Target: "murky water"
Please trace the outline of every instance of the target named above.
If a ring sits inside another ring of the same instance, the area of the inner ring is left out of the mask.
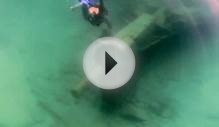
[[[84,92],[82,97],[75,97],[71,95],[71,90],[76,87],[84,76],[82,69],[82,60],[83,54],[89,44],[97,38],[103,35],[104,27],[95,27],[90,25],[82,18],[80,8],[70,12],[69,8],[72,3],[77,3],[77,1],[59,0],[0,0],[0,60],[0,127],[88,127],[92,126],[99,127],[122,127],[146,126],[151,127],[215,127],[219,126],[219,78],[219,61],[218,52],[219,54],[218,21],[216,18],[219,14],[217,0],[209,0],[185,2],[177,0],[161,1],[139,0],[135,1],[129,0],[125,1],[121,0],[107,0],[106,3],[110,13],[109,17],[113,25],[113,29],[112,34],[114,34],[136,18],[137,18],[139,13],[146,12],[151,14],[159,8],[166,6],[171,9],[182,8],[187,14],[198,28],[195,27],[190,29],[191,34],[184,31],[171,38],[165,39],[162,43],[155,46],[146,51],[140,51],[141,70],[134,81],[130,83],[136,85],[132,91],[128,90],[125,95],[127,95],[128,101],[121,101],[122,105],[110,101],[104,104],[99,90],[92,88]],[[199,8],[203,11],[200,15],[206,18],[200,21],[193,15],[186,11],[185,7]]]

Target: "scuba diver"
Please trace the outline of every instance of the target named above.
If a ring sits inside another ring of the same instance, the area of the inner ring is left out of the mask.
[[[99,0],[99,2],[97,2],[94,0],[79,0],[80,3],[76,5],[71,7],[71,9],[78,8],[76,7],[82,6],[82,10],[83,16],[85,19],[86,20],[91,24],[95,26],[99,26],[103,23],[107,23],[105,24],[109,27],[107,28],[112,28],[112,27],[109,21],[106,16],[108,15],[108,12],[105,7],[104,4],[103,0]]]

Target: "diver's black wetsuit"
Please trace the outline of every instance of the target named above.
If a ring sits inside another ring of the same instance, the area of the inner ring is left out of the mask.
[[[108,12],[105,7],[104,4],[103,0],[99,0],[99,4],[91,3],[91,2],[87,4],[82,4],[82,11],[84,18],[88,21],[93,25],[98,26],[102,24],[104,21],[107,25],[107,26],[111,28],[111,24],[109,22],[106,18],[106,16],[108,13]],[[99,8],[99,13],[94,15],[91,15],[89,12],[89,7],[94,7]],[[81,0],[80,1],[81,3]]]

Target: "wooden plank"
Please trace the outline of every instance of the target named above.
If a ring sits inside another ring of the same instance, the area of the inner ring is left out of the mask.
[[[142,35],[142,33],[146,31],[153,22],[156,15],[152,16],[148,14],[144,13],[141,15],[135,20],[130,23],[125,27],[118,32],[115,36],[116,37],[124,41],[129,45],[133,45],[135,42],[135,40],[140,36],[138,35]],[[75,85],[71,92],[73,96],[78,97],[83,93],[83,91],[87,89],[89,82],[86,78],[82,78],[82,79],[76,87]],[[152,44],[147,44],[150,45]]]
[[[134,40],[144,31],[150,26],[153,21],[153,17],[151,15],[144,13],[135,20],[129,24],[115,35],[115,37],[119,38],[124,41],[128,43],[130,45],[131,45],[135,42]]]

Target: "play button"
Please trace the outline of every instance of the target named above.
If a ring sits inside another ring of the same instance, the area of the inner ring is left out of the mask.
[[[131,78],[134,72],[135,68],[135,59],[134,54],[131,49],[126,43],[119,39],[110,37],[105,37],[107,38],[102,38],[98,39],[91,44],[86,51],[83,60],[83,68],[86,76],[91,83],[96,86],[103,89],[115,89],[120,87],[127,83]]]
[[[117,63],[106,51],[105,53],[105,75],[107,75],[110,70],[111,72],[111,70]]]

